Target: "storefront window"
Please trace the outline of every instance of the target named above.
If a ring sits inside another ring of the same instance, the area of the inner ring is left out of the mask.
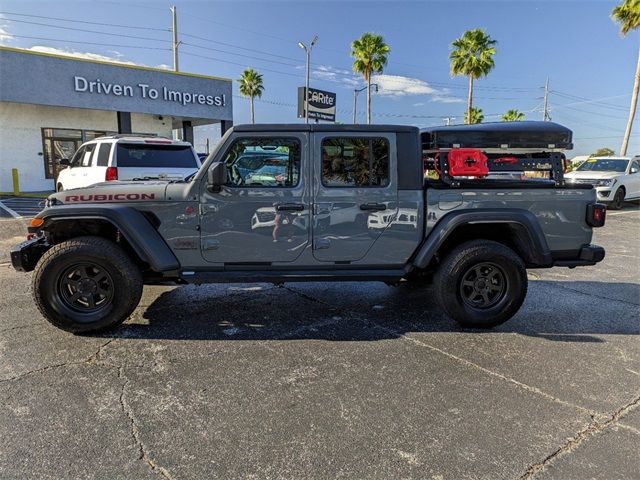
[[[43,151],[45,174],[45,178],[52,179],[56,178],[60,168],[59,161],[64,158],[70,159],[82,142],[82,130],[47,128],[42,128],[43,142]]]

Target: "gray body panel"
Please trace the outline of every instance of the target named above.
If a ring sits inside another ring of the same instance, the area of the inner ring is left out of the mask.
[[[396,134],[390,126],[347,128],[296,125],[277,128],[239,127],[229,131],[192,181],[186,183],[150,182],[112,182],[55,194],[50,197],[66,204],[91,205],[92,214],[99,216],[101,208],[110,209],[114,205],[152,213],[159,223],[155,230],[141,229],[147,235],[155,235],[170,249],[179,265],[179,275],[189,275],[193,272],[230,272],[255,271],[271,279],[264,271],[326,272],[330,270],[394,270],[398,276],[416,267],[426,267],[439,246],[445,241],[452,227],[461,223],[505,223],[519,227],[531,238],[526,247],[532,250],[528,266],[553,266],[553,260],[577,252],[591,241],[592,229],[586,223],[586,206],[595,202],[595,190],[580,188],[528,188],[525,182],[515,188],[405,188],[418,186],[411,178],[422,169],[417,167],[421,159],[415,155],[416,147],[408,138],[418,132],[403,126]],[[284,188],[249,188],[222,186],[217,192],[207,189],[207,172],[213,163],[223,159],[227,149],[237,137],[270,136],[296,137],[302,146],[299,184]],[[334,188],[323,186],[320,177],[320,143],[324,137],[341,135],[374,136],[387,138],[390,146],[390,172],[388,186],[376,188]],[[281,215],[280,224],[286,226],[280,233],[274,231],[277,204],[297,204],[301,209]],[[52,206],[38,216],[62,215],[66,207]],[[372,202],[386,205],[383,211],[366,211],[359,207]],[[311,274],[296,273],[290,278],[312,278]]]

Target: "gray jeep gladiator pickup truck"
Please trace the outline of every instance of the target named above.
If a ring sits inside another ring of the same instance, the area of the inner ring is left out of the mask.
[[[228,131],[197,173],[183,181],[113,181],[50,195],[44,210],[31,220],[28,240],[12,249],[12,264],[18,271],[33,271],[33,297],[44,317],[58,328],[77,333],[113,328],[125,320],[138,305],[144,284],[235,282],[365,281],[433,283],[432,291],[444,311],[465,327],[487,328],[505,322],[518,311],[527,293],[527,268],[592,266],[604,258],[604,249],[591,244],[592,228],[604,225],[605,208],[597,203],[594,189],[589,185],[564,185],[561,150],[571,147],[571,130],[549,122],[519,122],[438,128],[421,131],[414,127],[383,125],[240,125]],[[544,171],[548,178],[519,179],[523,171]]]

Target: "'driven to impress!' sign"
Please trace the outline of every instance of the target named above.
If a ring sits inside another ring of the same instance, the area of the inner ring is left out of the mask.
[[[336,112],[336,93],[324,91],[316,89],[309,88],[308,97],[309,112],[308,117],[311,119],[325,120],[326,121],[335,122]],[[298,87],[298,117],[305,117],[305,104],[304,97],[305,87]]]
[[[188,118],[219,120],[232,120],[232,86],[231,81],[214,77],[176,73],[169,71],[87,61],[36,53],[26,53],[8,48],[0,48],[0,101],[56,106],[165,115]],[[24,73],[29,71],[29,78],[25,82]]]

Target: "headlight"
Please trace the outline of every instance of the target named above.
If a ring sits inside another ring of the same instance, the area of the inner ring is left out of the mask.
[[[615,183],[615,179],[604,179],[602,180],[598,180],[595,182],[595,186],[611,186]]]

